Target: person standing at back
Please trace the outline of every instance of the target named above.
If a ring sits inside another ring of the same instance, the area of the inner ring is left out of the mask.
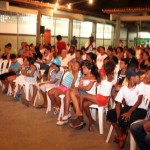
[[[57,35],[56,38],[57,39],[56,46],[57,55],[60,55],[62,50],[65,49],[66,49],[66,42],[62,41],[62,36],[61,35]]]

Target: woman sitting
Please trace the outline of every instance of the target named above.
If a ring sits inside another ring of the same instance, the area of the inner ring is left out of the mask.
[[[28,67],[25,68],[24,73],[23,71],[21,76],[20,74],[20,76],[16,78],[16,85],[17,91],[15,96],[15,100],[19,100],[20,98],[21,93],[22,95],[21,88],[22,86],[26,84],[24,83],[36,83],[38,72],[36,66],[34,65],[34,61],[32,57],[27,57],[27,63]],[[28,100],[26,96],[26,100],[29,101],[29,98]]]

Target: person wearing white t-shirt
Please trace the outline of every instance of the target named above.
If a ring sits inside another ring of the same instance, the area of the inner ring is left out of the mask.
[[[95,50],[96,46],[96,43],[95,45],[94,37],[92,36],[88,38],[90,39],[85,43],[85,47],[87,51],[87,53],[92,52],[94,48]]]
[[[130,130],[140,150],[146,150],[150,149],[150,121],[149,115],[147,115],[148,120],[143,119],[145,120],[138,122],[137,122],[131,125]],[[145,89],[144,87],[145,94],[144,92],[143,100],[148,109],[150,108],[148,108],[150,101],[150,91],[149,93],[150,85],[150,68],[149,66],[146,70],[145,77],[143,80],[144,84],[145,82]]]
[[[103,64],[103,61],[107,56],[105,52],[105,48],[104,47],[100,47],[100,52],[97,56],[96,62],[98,69],[102,69],[101,68]]]
[[[144,84],[142,83],[136,85],[136,76],[139,75],[139,72],[136,72],[136,68],[134,67],[130,67],[127,69],[126,76],[128,79],[128,85],[123,86],[118,93],[115,99],[116,103],[116,108],[108,111],[107,116],[107,120],[110,121],[114,128],[116,132],[117,136],[115,137],[115,141],[118,142],[118,146],[119,148],[123,148],[127,135],[127,130],[130,125],[130,124],[139,119],[144,119],[146,116],[147,112],[145,107],[143,104],[142,100],[144,93]],[[123,107],[121,107],[123,100],[125,100],[126,105]]]

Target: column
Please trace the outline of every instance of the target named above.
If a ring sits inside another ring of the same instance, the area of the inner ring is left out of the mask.
[[[121,23],[119,19],[117,19],[116,22],[116,28],[115,32],[116,30],[115,35],[115,47],[119,46],[120,34],[120,25]]]
[[[37,21],[37,32],[36,39],[36,43],[41,43],[41,36],[40,31],[41,21],[42,15],[41,14],[41,10],[38,10]]]
[[[73,35],[74,37],[73,32],[73,19],[71,17],[69,20],[69,27],[68,31],[69,29],[68,34],[68,42],[69,44],[72,38]]]

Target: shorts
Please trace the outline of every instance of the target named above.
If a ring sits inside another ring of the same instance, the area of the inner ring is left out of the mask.
[[[55,88],[59,89],[64,92],[70,89],[71,88],[61,85]]]
[[[84,94],[88,94],[87,91],[83,90],[78,90],[78,93],[79,95]]]
[[[39,87],[40,90],[44,92],[46,92],[48,88],[50,90],[55,87],[57,86],[54,84],[46,83],[40,86]]]
[[[100,94],[97,94],[96,97],[96,102],[99,107],[104,106],[106,106],[108,102],[108,96],[104,96]]]

